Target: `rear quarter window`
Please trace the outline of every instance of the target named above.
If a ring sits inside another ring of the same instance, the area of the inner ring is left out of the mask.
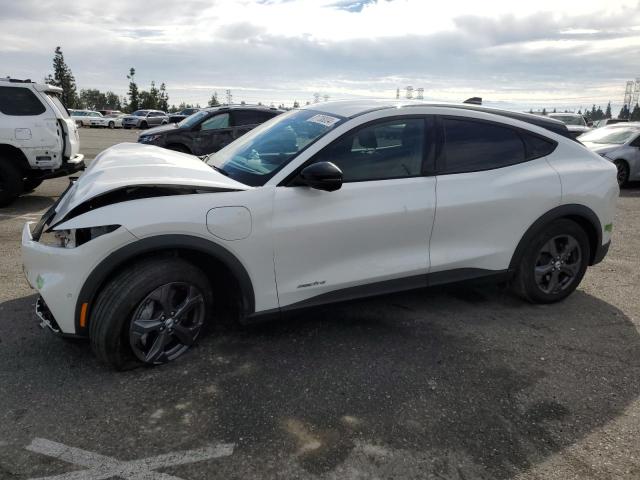
[[[33,92],[27,88],[17,87],[0,87],[0,112],[7,115],[18,116],[28,116],[39,115],[45,112],[46,108]]]
[[[517,130],[496,124],[485,122],[464,119],[444,118],[443,122],[445,142],[444,148],[445,164],[445,173],[461,173],[493,169],[515,164],[525,161],[526,157],[525,145]]]

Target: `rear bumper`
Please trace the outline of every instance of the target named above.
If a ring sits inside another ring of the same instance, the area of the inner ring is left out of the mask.
[[[83,154],[77,154],[69,159],[64,161],[58,169],[48,172],[45,171],[37,178],[44,179],[56,178],[70,175],[77,172],[85,169],[84,156]]]
[[[592,264],[593,265],[600,263],[605,257],[607,254],[609,250],[611,242],[610,241],[603,245],[602,245],[596,250],[594,258]]]

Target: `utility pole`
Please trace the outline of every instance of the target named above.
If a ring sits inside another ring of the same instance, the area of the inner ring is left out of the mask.
[[[396,99],[399,100],[400,98],[400,90],[398,87],[396,90]]]
[[[424,88],[421,87],[417,89],[417,99],[419,100],[423,100],[424,98]]]
[[[326,103],[329,99],[330,98],[329,95],[325,94],[324,93],[323,98]]]
[[[316,93],[313,94],[313,99],[314,97],[313,103],[319,103],[321,95],[319,95],[321,94],[316,92]]]
[[[232,103],[232,97],[231,90],[229,89],[226,90],[226,95],[227,105],[231,105]]]

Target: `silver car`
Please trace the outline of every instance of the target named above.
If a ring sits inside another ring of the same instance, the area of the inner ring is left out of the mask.
[[[574,138],[575,138],[591,130],[587,125],[583,116],[579,114],[571,113],[551,113],[547,115],[551,118],[561,121],[567,125],[567,128]]]
[[[579,137],[578,140],[591,150],[614,163],[618,170],[618,182],[620,186],[625,186],[629,181],[640,180],[640,122],[611,125],[593,130]]]
[[[154,110],[138,110],[124,117],[122,121],[122,125],[124,129],[135,128],[146,129],[153,126],[163,125],[169,123],[169,118],[165,112]]]

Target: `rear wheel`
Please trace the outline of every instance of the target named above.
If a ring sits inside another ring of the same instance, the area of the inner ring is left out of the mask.
[[[629,179],[630,169],[629,171],[629,166],[626,161],[622,160],[616,160],[614,163],[617,169],[617,180],[620,187],[624,186],[628,183]]]
[[[23,191],[23,176],[17,167],[12,164],[10,160],[0,157],[0,207],[6,206],[13,202]]]
[[[589,240],[584,230],[573,221],[566,219],[560,219],[551,223],[534,238],[522,259],[516,273],[514,288],[518,294],[533,303],[552,303],[564,299],[574,291],[582,280],[589,262],[590,254]]]
[[[109,282],[99,295],[90,319],[90,336],[93,349],[97,357],[114,368],[120,370],[142,364],[157,365],[174,360],[186,352],[203,332],[207,321],[212,312],[213,299],[209,282],[205,275],[193,265],[180,259],[162,257],[144,261],[124,271]]]
[[[108,126],[109,129],[114,129],[115,127],[115,122],[111,121],[109,121]]]
[[[147,129],[148,127],[148,123],[146,121],[142,121],[144,122],[141,122],[140,127],[142,129]]]

